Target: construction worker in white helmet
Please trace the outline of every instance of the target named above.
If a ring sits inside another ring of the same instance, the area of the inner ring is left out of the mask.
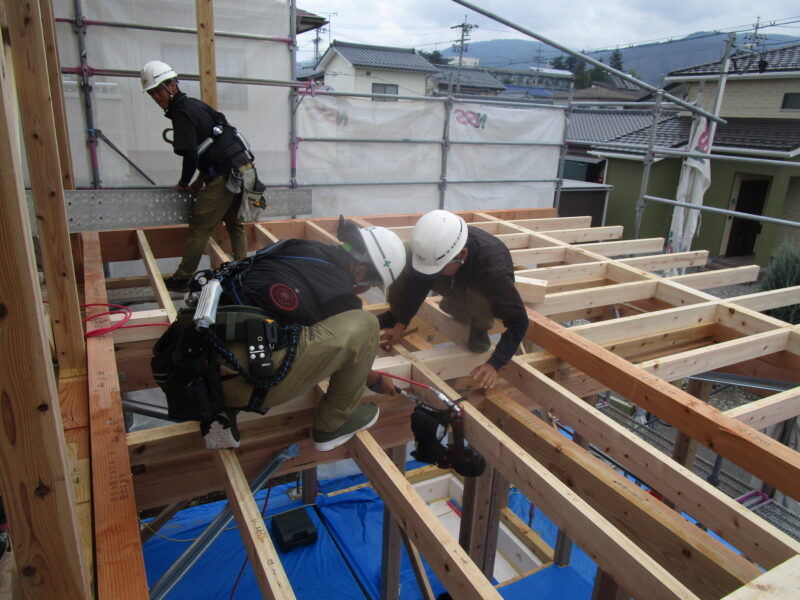
[[[313,418],[312,437],[316,451],[330,451],[376,422],[380,412],[375,404],[360,404],[365,386],[376,393],[391,394],[395,389],[389,378],[371,370],[380,340],[377,318],[363,309],[359,295],[373,286],[388,290],[405,267],[406,251],[398,236],[384,227],[360,227],[340,217],[337,233],[341,246],[303,239],[285,239],[243,260],[224,265],[217,271],[199,271],[189,284],[194,293],[201,290],[211,278],[220,282],[222,292],[214,326],[218,344],[226,345],[244,371],[237,371],[217,353],[202,362],[207,365],[218,365],[212,370],[203,366],[200,376],[222,380],[204,389],[217,389],[222,396],[212,414],[186,414],[185,397],[191,396],[191,407],[198,406],[197,394],[178,387],[186,379],[183,361],[170,366],[171,359],[186,349],[174,347],[176,341],[189,340],[186,354],[202,360],[195,349],[209,346],[202,337],[197,345],[192,314],[179,314],[175,327],[185,329],[166,333],[154,348],[153,376],[165,392],[172,418],[199,420],[208,448],[235,447],[231,437],[237,438],[235,414],[240,410],[263,411],[302,395],[327,377],[330,385],[318,404]],[[262,345],[260,359],[253,362],[252,326],[258,326],[257,333],[270,340],[270,334],[260,333],[267,319],[279,325],[267,351]],[[260,382],[255,382],[266,358],[275,373],[267,373]]]
[[[166,287],[173,292],[187,292],[190,278],[197,268],[209,237],[219,223],[224,222],[229,235],[234,259],[243,259],[247,254],[247,241],[244,228],[239,218],[242,184],[246,172],[251,180],[255,172],[253,166],[254,158],[241,134],[228,123],[224,115],[198,99],[189,97],[179,89],[177,74],[168,64],[160,61],[150,61],[141,70],[141,86],[164,111],[165,116],[172,121],[173,131],[172,150],[183,158],[181,173],[173,190],[194,193],[196,197],[189,226],[189,235],[180,265],[173,275],[165,279]],[[197,178],[192,181],[196,171],[200,171]]]
[[[407,261],[405,269],[387,295],[390,311],[379,316],[381,328],[387,330],[380,336],[386,350],[397,342],[430,291],[442,294],[441,308],[457,320],[470,324],[468,346],[472,352],[487,352],[492,347],[488,332],[493,326],[495,317],[501,319],[506,329],[486,362],[472,370],[471,375],[484,389],[495,385],[498,371],[509,362],[526,333],[529,322],[525,306],[515,286],[513,262],[507,247],[497,238],[481,229],[468,226],[462,217],[444,210],[434,210],[423,215],[414,226],[410,246],[411,261]]]

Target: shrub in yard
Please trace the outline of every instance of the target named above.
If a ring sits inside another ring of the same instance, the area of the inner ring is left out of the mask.
[[[800,249],[785,239],[773,256],[760,285],[760,290],[765,291],[800,285]],[[794,324],[800,323],[800,303],[778,308],[767,311],[769,315],[787,322]]]

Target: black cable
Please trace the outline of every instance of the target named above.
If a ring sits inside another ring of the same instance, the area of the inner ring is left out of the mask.
[[[360,580],[356,572],[348,560],[341,546],[336,539],[324,515],[317,505],[315,503],[313,507],[320,521],[325,528],[330,538],[333,542],[349,570],[354,580],[359,587],[362,593],[367,600],[373,600]]]

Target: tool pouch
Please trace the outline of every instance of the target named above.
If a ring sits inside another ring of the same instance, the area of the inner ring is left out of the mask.
[[[151,367],[155,380],[164,392],[167,399],[169,418],[177,420],[209,420],[224,409],[222,386],[215,352],[204,335],[195,330],[191,318],[187,320],[178,318],[154,345]]]

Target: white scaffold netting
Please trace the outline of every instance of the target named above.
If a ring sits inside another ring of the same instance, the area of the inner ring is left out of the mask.
[[[298,153],[298,182],[314,188],[313,215],[403,213],[429,210],[440,207],[439,181],[442,173],[442,142],[446,109],[443,101],[372,102],[368,99],[319,95],[303,99],[298,112],[298,129],[301,140]],[[457,103],[451,112],[449,128],[450,147],[446,164],[448,184],[444,198],[444,207],[453,210],[464,210],[552,206],[557,168],[565,121],[563,109],[528,107],[514,108],[491,105]]]

